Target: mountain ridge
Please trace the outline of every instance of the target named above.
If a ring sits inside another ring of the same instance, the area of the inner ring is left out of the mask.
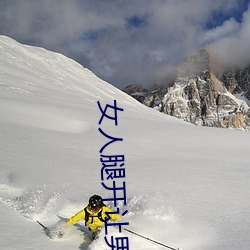
[[[176,70],[176,77],[171,85],[168,84],[159,86],[155,86],[149,90],[142,90],[141,85],[130,85],[123,90],[145,105],[168,115],[176,117],[196,125],[227,128],[242,129],[248,130],[250,126],[250,111],[247,98],[250,97],[250,67],[241,70],[237,69],[233,71],[218,72],[213,67],[208,49],[202,49],[185,60]],[[242,100],[243,97],[246,101]]]

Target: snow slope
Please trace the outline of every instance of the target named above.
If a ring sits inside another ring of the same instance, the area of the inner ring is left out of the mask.
[[[102,236],[91,244],[80,226],[69,229],[63,239],[51,239],[45,235],[36,220],[41,221],[53,228],[59,220],[58,215],[69,218],[87,204],[90,195],[97,193],[107,198],[111,196],[108,190],[104,189],[101,184],[101,175],[100,149],[108,141],[98,130],[99,126],[107,134],[116,137],[123,138],[123,142],[116,142],[110,145],[104,150],[105,154],[125,154],[127,206],[119,206],[123,212],[126,208],[129,212],[123,219],[131,224],[126,228],[173,247],[180,247],[186,250],[209,250],[216,249],[225,250],[250,250],[250,200],[250,183],[249,150],[250,136],[248,132],[198,127],[164,115],[146,107],[112,86],[98,78],[91,72],[75,62],[61,55],[39,48],[22,45],[7,37],[0,36],[0,202],[1,222],[0,249],[86,249],[93,250],[108,249]],[[101,116],[97,101],[104,107],[108,104],[112,105],[115,99],[124,112],[118,112],[118,126],[114,127],[114,121],[104,119],[101,125],[97,125]],[[164,248],[134,235],[124,232],[118,235],[129,236],[130,249],[162,249]],[[116,229],[111,229],[112,235],[117,235]]]

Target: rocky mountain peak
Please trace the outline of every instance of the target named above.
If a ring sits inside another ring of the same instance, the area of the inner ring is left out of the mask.
[[[206,72],[210,70],[210,66],[209,53],[206,49],[201,49],[201,50],[189,57],[178,67],[177,72],[177,77],[193,77],[197,75],[201,75],[206,73]]]
[[[145,90],[138,92],[133,92],[129,93],[139,101],[148,106],[156,109],[168,115],[171,115],[197,125],[216,127],[243,129],[248,129],[250,126],[250,111],[249,107],[245,101],[237,98],[232,94],[236,93],[249,93],[244,88],[249,86],[250,75],[248,71],[244,70],[239,73],[233,72],[229,72],[221,74],[215,74],[212,68],[209,51],[204,48],[193,55],[189,57],[178,67],[176,79],[171,86],[167,86],[155,87],[147,91]]]

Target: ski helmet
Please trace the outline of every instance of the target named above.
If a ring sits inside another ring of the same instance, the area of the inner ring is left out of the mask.
[[[102,197],[98,195],[94,195],[90,197],[89,202],[89,206],[91,210],[99,210],[102,206],[103,208],[104,203],[103,205]]]

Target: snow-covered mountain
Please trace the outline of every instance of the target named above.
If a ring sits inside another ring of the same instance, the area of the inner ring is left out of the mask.
[[[131,97],[98,78],[91,72],[70,59],[58,54],[39,48],[22,45],[8,37],[0,36],[0,203],[1,221],[0,248],[6,250],[21,249],[73,249],[92,250],[109,249],[103,238],[104,232],[92,243],[83,235],[84,223],[67,230],[64,238],[52,240],[45,235],[40,226],[36,223],[37,219],[52,229],[59,220],[58,215],[68,218],[86,205],[90,195],[97,193],[108,199],[112,194],[101,185],[101,173],[100,150],[109,140],[98,131],[99,127],[108,135],[124,139],[113,143],[104,149],[103,155],[125,155],[127,206],[119,202],[120,211],[129,210],[122,220],[129,223],[128,229],[175,248],[180,247],[186,250],[233,250],[237,249],[248,250],[250,245],[249,234],[250,203],[249,198],[250,193],[249,148],[250,134],[242,131],[217,129],[195,126],[142,105]],[[125,231],[118,233],[116,229],[110,229],[109,236],[128,236],[130,249],[163,249],[162,247]],[[114,99],[123,111],[118,111],[118,126],[114,126],[114,121],[104,117],[102,123],[98,125],[101,115],[97,102],[98,100],[104,109],[106,104],[114,105]],[[108,201],[107,205],[113,207],[113,203]],[[105,180],[106,186],[110,182]]]
[[[224,72],[219,72],[216,74],[219,80],[224,83],[227,89],[230,93],[237,94],[241,96],[241,98],[244,97],[247,99],[248,103],[250,103],[250,66],[246,66],[248,67],[241,68],[224,70]]]
[[[249,68],[241,70],[229,71],[222,73],[217,71],[213,67],[208,50],[204,49],[191,56],[178,68],[176,78],[171,86],[156,86],[149,91],[138,89],[138,86],[131,85],[124,89],[124,92],[128,93],[147,106],[155,108],[161,112],[181,119],[194,124],[212,127],[217,127],[243,129],[249,129],[250,125],[250,109],[248,105],[250,101],[248,100],[250,87]]]

